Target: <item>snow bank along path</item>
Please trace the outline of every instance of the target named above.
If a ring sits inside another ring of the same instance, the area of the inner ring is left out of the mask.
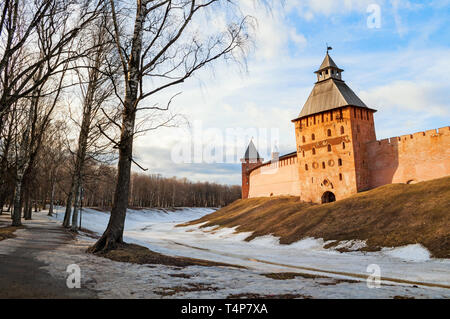
[[[199,218],[215,210],[204,208],[184,208],[173,211],[153,210],[128,210],[125,226],[124,241],[145,246],[154,251],[170,255],[190,257],[241,265],[261,272],[280,271],[299,271],[311,273],[321,273],[331,277],[346,278],[350,277],[363,279],[368,277],[367,267],[374,264],[380,267],[382,277],[386,280],[392,279],[388,284],[403,283],[422,283],[426,286],[450,289],[450,260],[430,258],[429,252],[419,244],[395,248],[385,248],[379,252],[364,253],[355,251],[344,253],[333,250],[323,249],[324,240],[308,238],[289,245],[280,245],[277,238],[270,236],[259,237],[250,242],[243,241],[251,233],[235,233],[235,229],[200,228],[196,225],[187,227],[174,227],[178,224]],[[109,214],[91,209],[83,209],[82,227],[100,234],[104,231],[109,219]],[[345,247],[351,251],[364,247],[365,243],[360,241],[344,241],[337,248]],[[55,219],[62,220],[64,210],[58,206]]]

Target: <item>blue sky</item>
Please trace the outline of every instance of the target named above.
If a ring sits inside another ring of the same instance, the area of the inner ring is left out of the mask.
[[[450,0],[417,1],[397,0],[286,0],[283,7],[277,3],[270,12],[248,0],[242,0],[242,11],[258,18],[255,46],[249,57],[246,70],[233,65],[219,63],[213,69],[206,69],[174,91],[183,93],[174,103],[174,112],[181,114],[189,121],[190,126],[182,125],[178,128],[164,128],[141,137],[136,142],[135,155],[151,172],[170,176],[185,177],[194,180],[233,184],[240,184],[240,164],[236,163],[212,163],[180,164],[173,160],[174,149],[190,143],[192,128],[200,123],[202,127],[201,144],[206,147],[219,141],[218,136],[225,135],[227,129],[253,129],[262,155],[267,159],[270,147],[258,133],[261,128],[275,133],[281,153],[295,151],[294,127],[290,121],[299,114],[315,82],[314,74],[324,58],[327,43],[334,48],[330,53],[336,63],[345,70],[342,77],[369,107],[377,109],[375,120],[378,139],[446,126],[450,125],[450,12]],[[375,4],[380,8],[381,28],[369,28],[367,22],[370,15],[367,11],[368,7]],[[238,144],[224,145],[243,155],[247,141],[240,140]]]

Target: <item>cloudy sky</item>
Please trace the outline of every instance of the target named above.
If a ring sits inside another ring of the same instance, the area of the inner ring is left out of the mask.
[[[286,0],[283,6],[277,4],[270,10],[254,5],[252,0],[242,0],[242,11],[258,19],[255,46],[248,59],[246,68],[219,62],[213,69],[204,70],[175,90],[183,93],[173,101],[173,112],[183,115],[185,119],[178,128],[165,128],[148,133],[136,139],[135,156],[151,173],[188,178],[197,181],[208,181],[229,184],[240,184],[240,165],[238,161],[243,154],[249,138],[254,137],[262,156],[268,159],[272,142],[277,141],[281,154],[295,151],[294,127],[291,122],[300,112],[316,80],[314,73],[324,58],[327,43],[334,48],[330,53],[336,63],[345,70],[343,78],[368,106],[378,110],[375,116],[377,135],[379,139],[450,125],[450,0],[417,1],[397,0]],[[229,158],[222,161],[217,158]]]

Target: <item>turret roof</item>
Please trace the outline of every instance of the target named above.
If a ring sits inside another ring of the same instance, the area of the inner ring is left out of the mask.
[[[366,105],[342,79],[333,77],[329,77],[329,78],[316,83],[298,118],[296,120],[311,115],[347,106],[353,106],[370,109]],[[325,68],[331,67],[339,70],[342,72],[343,70],[339,69],[327,52],[327,54],[320,68],[316,73]]]
[[[318,72],[324,69],[331,67],[331,68],[335,68],[341,70],[336,64],[327,52],[327,53],[320,67]]]
[[[261,158],[253,142],[253,140],[251,140],[245,153],[244,158],[246,160],[256,160],[261,159]]]

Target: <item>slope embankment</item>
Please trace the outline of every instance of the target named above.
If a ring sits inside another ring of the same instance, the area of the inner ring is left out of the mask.
[[[280,238],[280,244],[290,244],[307,237],[322,238],[326,241],[331,241],[358,240],[366,241],[367,246],[362,250],[375,251],[385,247],[395,247],[419,243],[425,246],[436,258],[450,258],[450,177],[410,185],[400,184],[387,185],[370,191],[357,194],[347,199],[328,204],[318,205],[301,202],[297,197],[256,198],[238,201],[216,212],[183,225],[192,225],[203,223],[202,228],[214,226],[236,228],[236,232],[254,232],[246,240],[270,234]],[[332,242],[328,247],[334,246]]]

